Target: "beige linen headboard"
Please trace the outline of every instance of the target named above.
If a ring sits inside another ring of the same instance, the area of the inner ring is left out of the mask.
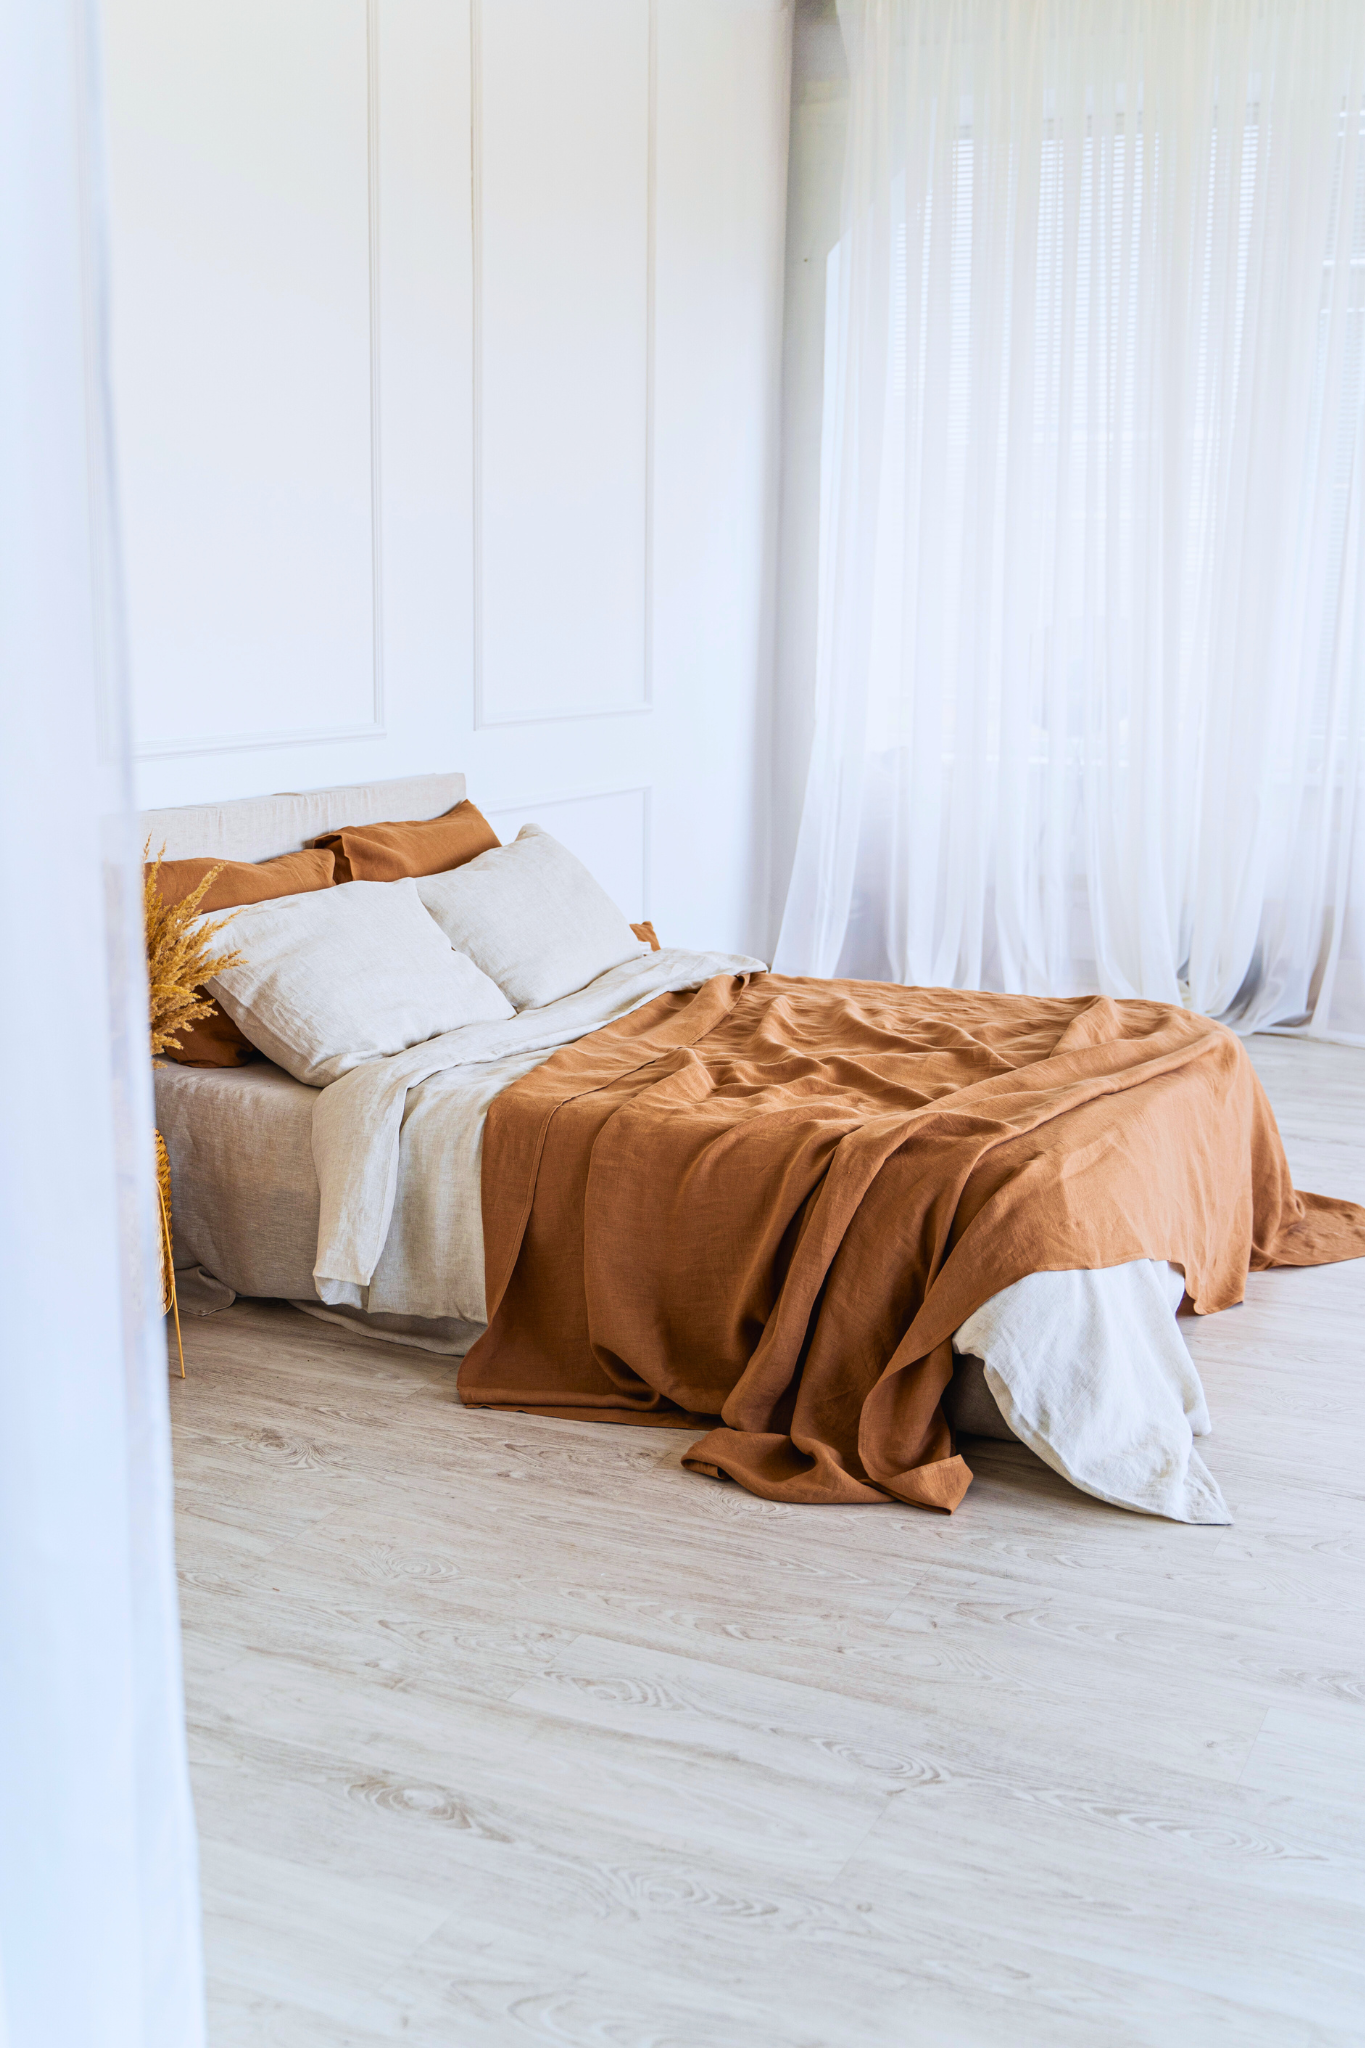
[[[207,856],[253,863],[300,849],[306,841],[331,830],[391,820],[416,820],[439,816],[464,799],[467,781],[462,773],[418,776],[237,800],[215,805],[196,805],[143,812],[140,821],[141,836],[149,840],[153,858],[163,847],[168,860]]]

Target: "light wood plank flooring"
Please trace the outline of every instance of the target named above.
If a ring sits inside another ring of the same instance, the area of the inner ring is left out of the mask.
[[[188,1381],[172,1383],[189,1718],[206,1902],[213,2048],[505,2048],[901,2048],[901,2044],[1297,2048],[1365,2040],[1365,1261],[1352,1266],[1253,1276],[1245,1307],[1187,1326],[1215,1423],[1206,1451],[1237,1520],[1231,1529],[1175,1527],[1089,1502],[1014,1446],[980,1446],[975,1486],[951,1520],[899,1508],[779,1508],[681,1470],[682,1435],[463,1412],[446,1362],[352,1337],[278,1305],[245,1304],[187,1327]],[[1251,1042],[1301,1185],[1365,1200],[1365,1054],[1263,1038]]]

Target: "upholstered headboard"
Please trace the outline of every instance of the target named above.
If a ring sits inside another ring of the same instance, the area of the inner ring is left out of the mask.
[[[198,805],[143,812],[139,826],[144,839],[149,838],[153,857],[164,847],[167,860],[206,856],[253,862],[300,849],[307,840],[341,827],[386,821],[424,819],[441,815],[465,798],[466,782],[463,774],[450,772],[236,800],[216,805]]]

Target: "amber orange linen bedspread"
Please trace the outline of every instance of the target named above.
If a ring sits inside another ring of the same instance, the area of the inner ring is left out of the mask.
[[[464,1402],[599,1420],[712,1426],[685,1461],[769,1498],[811,1503],[900,1501],[951,1511],[971,1482],[939,1403],[952,1371],[951,1332],[991,1296],[1033,1271],[1104,1267],[1144,1257],[1180,1264],[1197,1313],[1239,1302],[1249,1268],[1326,1262],[1365,1255],[1365,1209],[1294,1190],[1273,1115],[1241,1042],[1212,1021],[1158,1003],[1090,998],[1056,1000],[765,975],[715,977],[696,991],[668,995],[558,1053],[495,1100],[485,1131],[482,1173],[489,1327],[463,1364],[458,1390]]]

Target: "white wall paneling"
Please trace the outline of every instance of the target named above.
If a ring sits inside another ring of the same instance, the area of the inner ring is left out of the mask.
[[[455,0],[208,0],[187,10],[167,0],[104,0],[112,225],[114,367],[140,799],[155,806],[416,772],[456,761],[468,732],[472,444],[468,9]]]
[[[652,0],[596,0],[568,8],[557,0],[472,0],[475,317],[475,717],[479,726],[646,708],[649,696],[649,446],[653,52]]]
[[[795,0],[783,335],[780,525],[774,700],[782,709],[773,721],[770,851],[771,930],[780,924],[795,852],[815,723],[816,648],[828,262],[841,233],[841,190],[848,117],[848,77],[836,0]]]
[[[125,446],[123,514],[140,754],[163,755],[381,732],[383,725],[377,272],[379,220],[375,21],[364,0],[198,0],[142,0],[113,41],[109,76],[116,144],[116,378]]]
[[[767,957],[768,927],[765,905],[771,646],[790,23],[784,9],[747,0],[659,0],[655,322],[654,591],[655,923],[675,943],[732,944]]]
[[[525,822],[541,824],[586,865],[632,922],[649,916],[650,798],[648,787],[543,798],[489,810],[489,820],[505,843],[513,838]]]
[[[788,17],[780,0],[311,0],[102,0],[109,57],[115,361],[141,801],[159,806],[455,767],[502,832],[534,816],[574,848],[633,916],[653,915],[666,942],[762,949],[769,593],[787,114]]]

